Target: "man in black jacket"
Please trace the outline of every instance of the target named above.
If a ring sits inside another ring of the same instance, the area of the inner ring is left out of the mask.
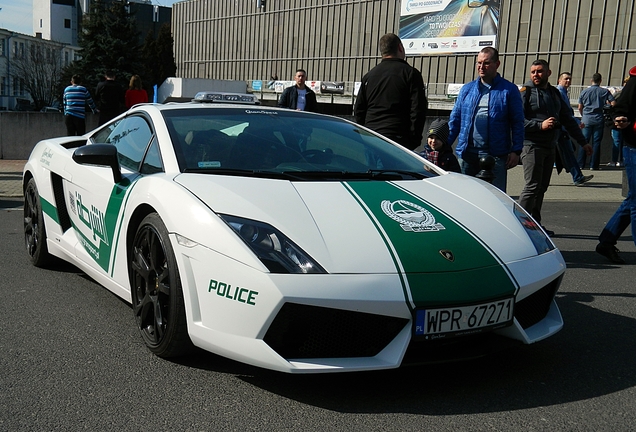
[[[317,107],[317,102],[315,93],[310,88],[305,85],[307,75],[306,71],[302,69],[298,69],[294,77],[296,84],[284,90],[278,102],[278,106],[282,108],[287,108],[297,110],[315,112]]]
[[[125,102],[125,90],[115,80],[115,71],[108,70],[105,74],[105,80],[99,83],[97,86],[95,94],[96,102],[99,109],[99,124],[100,126],[120,114]]]
[[[565,128],[572,138],[577,141],[586,152],[590,153],[592,149],[587,144],[578,124],[572,115],[571,108],[565,104],[559,91],[548,82],[551,73],[548,63],[540,59],[533,62],[530,69],[531,80],[524,85],[521,89],[525,117],[524,124],[525,137],[521,158],[524,174],[525,186],[519,197],[519,203],[537,222],[541,224],[541,211],[544,195],[549,186],[555,160],[556,146],[562,132],[561,125]],[[544,229],[551,237],[555,232]]]
[[[394,34],[390,33],[383,36],[380,40],[380,49],[382,56],[382,61],[364,76],[357,97],[354,110],[356,122],[369,128],[404,146],[409,149],[413,150],[421,144],[427,111],[427,100],[425,94],[425,88],[421,73],[405,61],[406,54],[400,38]]]

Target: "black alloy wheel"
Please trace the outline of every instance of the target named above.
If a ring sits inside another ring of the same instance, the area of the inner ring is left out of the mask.
[[[43,267],[50,262],[51,256],[48,251],[46,240],[46,235],[41,204],[37,186],[33,178],[28,181],[24,196],[24,207],[23,205],[25,245],[27,252],[33,265],[39,267]]]
[[[145,217],[138,229],[134,239],[129,264],[132,303],[134,315],[146,346],[156,355],[165,358],[174,357],[191,352],[192,344],[188,336],[184,302],[180,279],[172,247],[164,224],[156,213],[152,213]]]

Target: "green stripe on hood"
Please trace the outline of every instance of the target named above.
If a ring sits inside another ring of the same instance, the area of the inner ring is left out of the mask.
[[[390,246],[389,250],[394,256],[397,272],[405,274],[412,306],[417,307],[479,302],[514,295],[517,285],[498,258],[466,228],[431,204],[391,183],[371,181],[346,182],[345,185],[374,220],[379,233]]]

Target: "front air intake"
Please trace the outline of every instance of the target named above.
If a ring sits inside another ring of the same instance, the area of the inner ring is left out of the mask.
[[[547,314],[550,308],[551,303],[560,285],[561,277],[559,277],[534,293],[515,304],[515,317],[523,329],[526,329],[542,320]]]
[[[265,335],[264,341],[281,356],[287,359],[320,358],[370,357],[376,355],[393,340],[409,321],[406,319],[360,312],[289,303],[285,303],[279,312]]]

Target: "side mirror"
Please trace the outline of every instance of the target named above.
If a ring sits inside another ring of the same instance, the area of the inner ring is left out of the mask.
[[[83,165],[92,165],[110,167],[113,173],[115,183],[119,183],[122,179],[122,177],[118,157],[117,148],[111,144],[89,144],[76,149],[73,154],[73,160],[77,163]]]
[[[468,7],[471,8],[477,8],[483,6],[484,6],[485,1],[483,0],[468,0]]]

